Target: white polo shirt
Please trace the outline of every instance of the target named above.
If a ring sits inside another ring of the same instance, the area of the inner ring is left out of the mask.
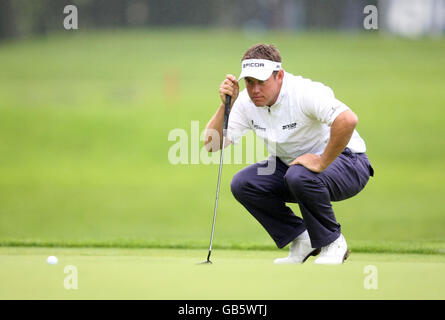
[[[255,134],[261,138],[266,146],[270,155],[278,156],[283,162],[289,164],[299,156],[308,153],[322,155],[330,137],[330,127],[338,115],[349,108],[335,97],[333,91],[328,87],[320,83],[284,72],[284,77],[279,95],[275,104],[271,106],[257,107],[251,100],[246,89],[241,91],[231,110],[229,117],[227,136],[232,143],[237,144],[242,136],[250,130],[254,130]],[[366,144],[355,129],[347,147],[354,153],[366,153]]]

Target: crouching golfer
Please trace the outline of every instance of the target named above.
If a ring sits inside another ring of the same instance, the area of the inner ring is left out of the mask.
[[[219,150],[221,145],[225,95],[230,95],[232,104],[228,125],[226,144],[237,143],[250,128],[264,141],[270,155],[267,160],[251,165],[238,172],[232,179],[231,188],[234,197],[259,221],[275,242],[279,249],[291,243],[288,257],[274,260],[276,264],[305,262],[308,257],[319,255],[314,262],[318,264],[342,264],[348,255],[348,247],[334,214],[331,203],[352,197],[364,188],[373,172],[367,156],[365,143],[355,129],[358,120],[356,115],[343,103],[335,98],[332,90],[323,84],[288,73],[282,69],[280,53],[273,45],[259,44],[248,49],[242,59],[241,75],[238,80],[232,75],[227,75],[219,89],[222,104],[206,126],[206,149],[213,152]],[[298,203],[302,218],[295,215],[285,203]],[[243,78],[246,89],[240,92],[238,81]],[[210,132],[219,132],[219,139],[213,138]]]

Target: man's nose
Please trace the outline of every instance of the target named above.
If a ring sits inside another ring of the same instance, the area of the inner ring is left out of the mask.
[[[260,93],[260,88],[259,84],[254,83],[252,87],[252,92],[255,94]]]

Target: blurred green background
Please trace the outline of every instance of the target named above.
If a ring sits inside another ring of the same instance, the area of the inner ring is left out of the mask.
[[[132,28],[122,29],[52,31],[44,35],[31,35],[0,41],[0,245],[92,246],[206,248],[209,241],[219,164],[190,164],[191,156],[189,148],[189,164],[170,164],[168,151],[176,142],[167,139],[173,129],[184,129],[188,134],[188,144],[198,143],[191,133],[192,121],[199,121],[199,134],[219,105],[218,86],[228,72],[238,76],[241,56],[250,45],[262,42],[275,44],[280,50],[285,71],[327,84],[359,117],[358,131],[367,143],[369,157],[375,170],[375,176],[361,193],[352,199],[334,204],[334,210],[348,241],[356,251],[426,251],[443,252],[445,245],[445,207],[441,198],[445,193],[445,134],[444,119],[445,39],[426,37],[415,40],[372,32],[269,30],[253,33],[241,29],[184,27],[166,28]],[[224,165],[215,237],[215,248],[274,248],[274,244],[263,229],[231,195],[230,182],[233,175],[248,164],[228,164]],[[292,205],[293,210],[299,215],[298,205]]]

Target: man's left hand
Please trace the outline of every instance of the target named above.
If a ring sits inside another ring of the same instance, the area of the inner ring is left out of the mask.
[[[323,162],[321,157],[322,156],[308,153],[303,155],[296,158],[290,165],[295,165],[299,164],[302,165],[312,172],[319,173],[324,171],[327,167]]]

